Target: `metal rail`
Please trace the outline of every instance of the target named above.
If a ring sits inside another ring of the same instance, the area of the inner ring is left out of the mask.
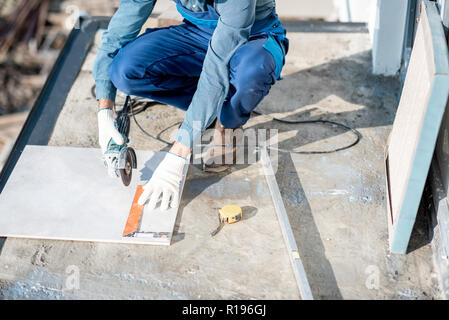
[[[266,145],[261,145],[260,149],[261,155],[261,160],[263,168],[275,208],[276,213],[289,257],[300,293],[303,300],[314,300],[312,293],[298,250],[296,242],[282,198],[275,176],[267,150]]]

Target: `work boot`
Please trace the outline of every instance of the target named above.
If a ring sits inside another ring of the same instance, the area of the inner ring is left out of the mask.
[[[243,136],[243,135],[235,131],[240,129],[242,134],[242,126],[232,129],[224,127],[217,118],[216,120],[212,139],[203,156],[203,170],[209,172],[221,172],[226,170],[231,165],[235,163],[236,157],[236,146],[239,136]]]

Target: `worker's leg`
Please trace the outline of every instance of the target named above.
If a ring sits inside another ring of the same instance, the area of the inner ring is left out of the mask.
[[[272,53],[265,48],[268,38],[257,38],[250,41],[237,50],[230,62],[230,86],[228,96],[223,105],[220,113],[218,117],[219,123],[216,124],[213,137],[211,142],[211,146],[203,156],[203,169],[207,171],[217,172],[225,170],[229,164],[236,162],[236,146],[226,145],[237,141],[233,140],[226,142],[226,134],[230,137],[238,136],[238,129],[248,121],[251,113],[268,93],[271,87],[275,82],[277,77],[276,70],[276,62]],[[278,52],[282,52],[282,48],[277,48]],[[278,68],[283,68],[279,64]],[[232,128],[237,128],[235,132]],[[245,159],[237,160],[237,162]]]
[[[218,118],[222,125],[228,128],[235,128],[244,125],[248,120],[251,113],[268,93],[271,87],[276,82],[276,64],[273,55],[263,46],[267,43],[267,38],[259,38],[250,41],[237,50],[230,62],[230,85],[228,97],[223,105],[221,112]]]
[[[128,44],[119,51],[111,64],[109,71],[110,77],[115,86],[124,93],[148,98],[186,110],[191,102],[201,71],[208,44],[208,38],[197,31],[192,33],[192,25],[181,25],[167,28],[151,29]]]

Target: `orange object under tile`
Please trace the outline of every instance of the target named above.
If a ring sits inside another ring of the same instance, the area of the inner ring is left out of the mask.
[[[124,229],[123,234],[124,237],[135,232],[137,232],[142,215],[144,205],[140,205],[138,204],[138,200],[140,196],[143,192],[143,188],[142,185],[138,185],[136,191],[131,207],[129,215]]]

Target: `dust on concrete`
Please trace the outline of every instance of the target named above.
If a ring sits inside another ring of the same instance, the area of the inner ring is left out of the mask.
[[[45,245],[43,244],[42,246],[41,244],[32,257],[31,262],[32,265],[44,267],[47,263],[48,262],[47,258],[50,252],[50,249],[53,247],[50,245]]]

